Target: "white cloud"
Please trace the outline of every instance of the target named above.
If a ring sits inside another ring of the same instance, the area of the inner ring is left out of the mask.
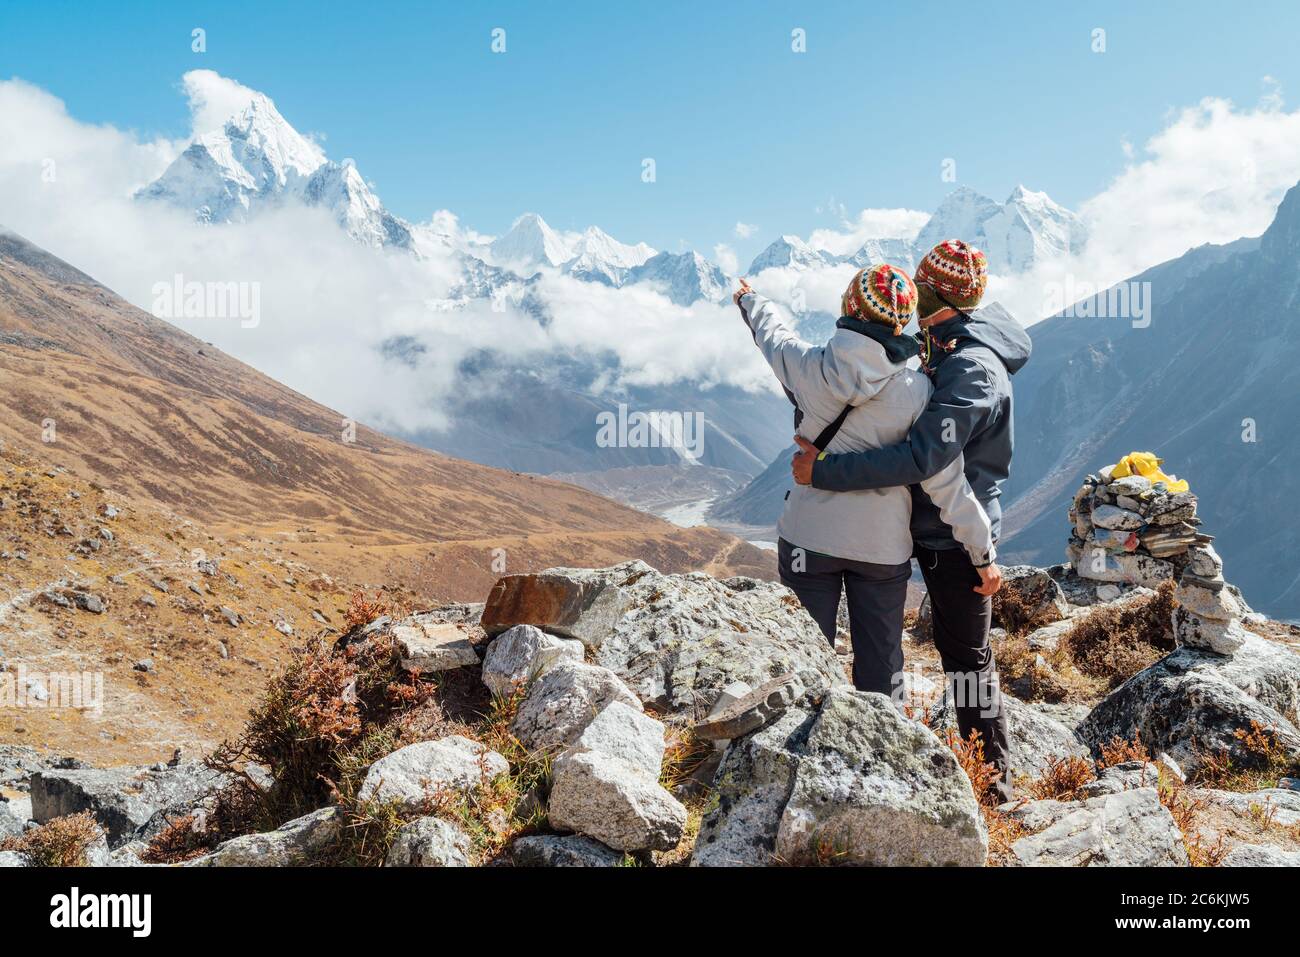
[[[201,69],[187,72],[181,78],[182,87],[188,100],[191,113],[191,130],[193,136],[220,129],[228,119],[242,112],[258,92],[232,79],[222,76],[211,70]]]
[[[757,225],[737,222],[734,228],[734,233],[737,238],[746,239],[750,237],[756,233],[759,227]]]
[[[930,213],[902,208],[868,208],[860,211],[855,219],[842,218],[840,225],[837,229],[825,228],[814,230],[808,240],[809,245],[839,255],[849,255],[861,247],[866,240],[882,238],[914,238],[930,217]]]
[[[726,274],[730,276],[740,275],[740,268],[738,258],[734,249],[727,244],[721,243],[713,246],[713,257],[715,261]]]

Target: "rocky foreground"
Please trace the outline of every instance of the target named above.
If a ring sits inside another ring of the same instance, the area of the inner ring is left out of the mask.
[[[761,580],[662,574],[640,561],[602,569],[558,569],[500,579],[483,605],[456,605],[393,618],[370,608],[347,633],[319,641],[268,688],[243,737],[200,762],[176,758],[150,767],[93,768],[21,748],[0,746],[0,864],[73,863],[111,866],[365,864],[396,866],[1080,865],[1300,864],[1300,729],[1300,660],[1293,632],[1253,615],[1239,601],[1233,646],[1188,642],[1184,607],[1164,593],[1123,583],[1099,599],[1097,585],[1068,569],[1013,568],[998,607],[1000,655],[1030,650],[1031,662],[1007,681],[1018,800],[993,806],[977,743],[957,740],[921,622],[906,635],[910,672],[895,698],[854,691],[846,679],[846,657],[828,644],[788,590]],[[1135,621],[1154,633],[1132,639],[1154,660],[1087,701],[1097,682],[1091,636],[1129,634]],[[1072,668],[1095,681],[1061,696],[1042,693]]]

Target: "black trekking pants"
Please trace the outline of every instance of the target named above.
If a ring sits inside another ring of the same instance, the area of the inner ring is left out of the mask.
[[[991,599],[972,591],[981,579],[963,548],[932,550],[918,545],[913,549],[928,591],[932,616],[934,641],[948,679],[948,691],[961,735],[967,739],[972,730],[978,731],[983,741],[985,761],[991,762],[1002,775],[996,789],[1004,801],[1011,800],[1011,771],[1006,717],[993,653],[990,645]]]
[[[801,549],[782,539],[778,542],[779,573],[781,581],[794,592],[829,641],[834,645],[841,591],[846,592],[854,657],[853,681],[856,689],[892,695],[901,680],[903,661],[901,638],[907,585],[911,570],[909,562],[894,565],[871,563],[831,557]]]

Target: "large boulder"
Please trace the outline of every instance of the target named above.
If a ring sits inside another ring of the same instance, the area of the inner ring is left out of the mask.
[[[485,685],[495,694],[503,697],[536,678],[546,670],[562,661],[583,661],[585,647],[577,640],[559,638],[531,625],[521,624],[511,628],[496,637],[488,646],[482,665],[481,677]]]
[[[89,811],[104,830],[110,847],[116,848],[136,838],[149,837],[163,826],[168,818],[184,815],[225,781],[222,775],[197,762],[184,762],[176,766],[120,767],[105,769],[86,768],[62,770],[47,769],[35,772],[31,778],[31,815],[40,824],[58,817]]]
[[[1230,850],[1220,864],[1225,867],[1300,867],[1300,851],[1289,851],[1274,846],[1241,844]]]
[[[579,661],[564,661],[554,666],[534,682],[512,721],[512,731],[526,747],[532,750],[560,750],[571,745],[591,720],[610,703],[617,701],[641,711],[641,704],[637,697],[617,675],[609,669]]]
[[[502,755],[471,739],[457,734],[437,740],[414,743],[399,749],[374,762],[369,769],[358,793],[358,800],[398,801],[405,809],[418,812],[425,808],[429,800],[441,791],[471,789],[509,771],[509,763]]]
[[[398,832],[384,861],[384,867],[471,867],[473,850],[471,838],[463,830],[447,820],[433,816],[426,816],[406,824]]]
[[[887,696],[837,688],[829,690],[816,714],[798,708],[787,710],[765,728],[732,741],[715,781],[717,800],[703,824],[692,861],[695,866],[790,864],[921,865],[983,865],[987,855],[987,835],[971,785],[953,754],[927,727],[900,714]]]
[[[610,633],[623,611],[625,598],[620,586],[621,574],[608,575],[612,569],[580,569],[556,568],[537,573],[505,576],[498,581],[489,595],[482,615],[482,625],[489,635],[497,635],[519,624],[530,624],[561,636],[578,640],[589,648],[597,648]]]
[[[337,808],[327,807],[290,821],[273,831],[239,836],[221,844],[211,853],[187,862],[187,866],[217,867],[280,866],[302,866],[316,863],[336,845],[345,822]]]
[[[518,838],[511,847],[512,860],[516,866],[536,867],[619,867],[624,858],[623,853],[615,851],[592,839],[576,835],[534,835]]]
[[[441,621],[438,612],[411,615],[392,626],[392,633],[399,643],[402,656],[402,667],[424,675],[478,664],[479,660],[473,646],[474,630],[469,624]]]
[[[16,811],[10,801],[0,802],[0,841],[10,837],[20,836],[24,832],[27,817]]]
[[[1182,835],[1169,811],[1161,804],[1156,789],[1148,787],[1088,799],[1081,802],[1036,801],[1011,811],[1011,816],[1031,827],[1042,827],[1038,832],[1021,838],[1012,844],[1011,852],[1014,862],[1023,866],[1176,866],[1189,864]]]
[[[1199,769],[1204,753],[1228,752],[1238,764],[1251,764],[1252,758],[1234,732],[1251,728],[1252,721],[1273,730],[1277,744],[1300,762],[1300,732],[1288,717],[1300,708],[1300,657],[1284,646],[1249,633],[1237,653],[1228,658],[1206,650],[1182,647],[1135,675],[1100,702],[1078,727],[1080,737],[1095,751],[1116,737],[1131,741],[1136,735],[1150,752],[1165,751],[1187,771]]]

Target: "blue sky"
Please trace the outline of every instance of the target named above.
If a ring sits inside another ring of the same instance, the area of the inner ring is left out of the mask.
[[[1300,86],[1294,38],[1300,34],[1300,3],[1256,2],[1240,15],[1221,3],[1093,3],[1068,7],[1038,3],[653,3],[263,3],[42,2],[7,0],[0,8],[0,78],[19,77],[62,98],[77,119],[177,138],[189,128],[180,75],[205,67],[267,93],[297,129],[323,134],[331,158],[352,157],[391,210],[417,222],[439,208],[453,209],[473,229],[501,233],[518,213],[534,209],[560,229],[598,224],[619,238],[670,249],[730,242],[745,259],[777,234],[836,225],[829,206],[932,208],[953,187],[939,176],[943,159],[956,159],[958,181],[1001,200],[1020,181],[1072,207],[1102,189],[1123,167],[1122,139],[1139,146],[1178,110],[1211,95],[1253,105],[1271,75],[1285,92]],[[190,30],[207,30],[207,53],[190,52]],[[492,54],[490,31],[505,28],[507,53]],[[791,52],[791,29],[806,29],[807,53]],[[656,159],[657,183],[641,182],[642,158]],[[760,227],[749,241],[731,235],[737,220]],[[1091,52],[1091,31],[1106,29],[1106,53]]]

